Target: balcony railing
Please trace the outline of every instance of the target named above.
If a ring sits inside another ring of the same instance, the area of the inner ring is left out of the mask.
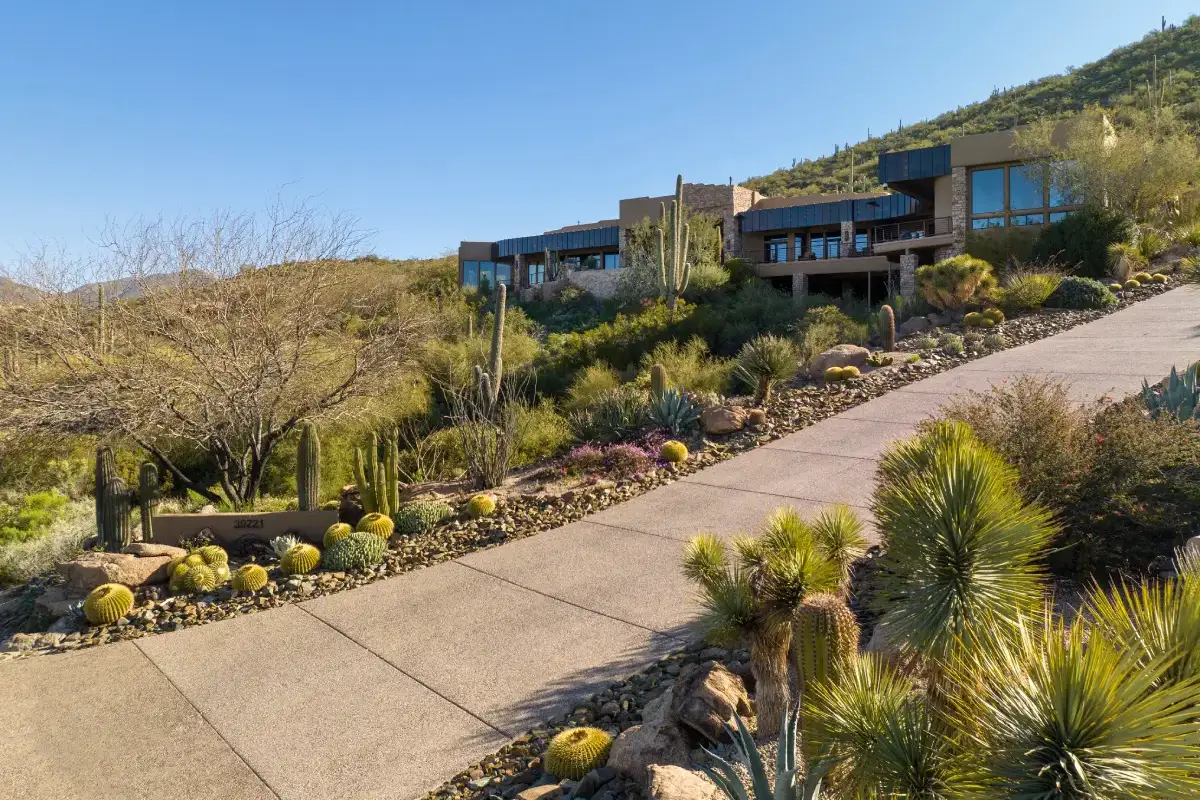
[[[861,257],[873,255],[868,245],[867,249],[860,250],[853,247],[846,248],[837,243],[831,248],[828,243],[821,251],[813,251],[802,246],[792,245],[783,242],[776,244],[769,244],[753,249],[746,249],[732,254],[732,257],[741,258],[756,264],[807,261],[820,261],[833,259]]]
[[[951,218],[946,217],[887,224],[876,226],[872,229],[871,240],[872,244],[878,244],[924,238],[936,235],[952,233]]]

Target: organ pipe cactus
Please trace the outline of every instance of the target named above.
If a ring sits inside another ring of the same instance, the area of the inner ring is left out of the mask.
[[[690,235],[690,226],[684,222],[683,189],[683,180],[680,174],[677,178],[675,196],[669,209],[665,203],[660,203],[661,223],[659,230],[659,253],[660,281],[668,307],[673,313],[679,296],[686,290],[690,274],[690,265],[687,260]],[[668,264],[667,237],[671,239],[670,261]]]
[[[1141,396],[1151,416],[1156,419],[1165,414],[1181,421],[1200,418],[1200,384],[1197,379],[1197,375],[1200,370],[1200,361],[1188,366],[1181,374],[1173,366],[1165,384],[1161,389],[1153,388],[1144,380]]]
[[[890,305],[885,304],[881,306],[879,314],[879,326],[882,348],[886,351],[891,351],[895,349],[895,340],[896,336],[894,311]]]
[[[354,464],[356,483],[363,509],[367,514],[376,513],[387,515],[391,514],[392,502],[398,503],[398,484],[393,483],[389,489],[390,475],[396,475],[397,469],[396,460],[398,456],[394,440],[385,441],[386,453],[382,464],[378,458],[379,446],[378,436],[373,432],[368,439],[365,455],[362,449],[356,448]]]
[[[153,513],[158,497],[158,491],[159,477],[157,467],[152,463],[146,462],[141,465],[139,472],[139,485],[137,498],[140,512],[141,526],[141,537],[143,541],[151,541],[153,537]]]
[[[320,479],[320,442],[314,425],[307,420],[300,424],[301,430],[297,458],[297,478],[298,506],[300,511],[316,511],[319,507]]]
[[[111,480],[117,477],[115,459],[110,447],[103,446],[97,448],[95,466],[94,491],[96,525],[100,543],[105,543],[103,504],[102,500],[106,484]]]

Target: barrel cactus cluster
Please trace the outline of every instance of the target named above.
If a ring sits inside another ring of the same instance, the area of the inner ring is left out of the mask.
[[[413,502],[403,505],[393,516],[394,527],[395,533],[406,535],[418,534],[428,532],[438,523],[454,514],[453,509],[445,503],[438,501],[432,502]]]
[[[860,375],[860,371],[858,367],[850,365],[842,367],[834,366],[825,370],[824,375],[824,380],[828,383],[835,383],[853,379]]]
[[[197,594],[211,591],[230,580],[229,560],[226,551],[215,545],[207,545],[192,550],[185,556],[175,558],[168,564],[169,576],[169,587],[174,593]]]

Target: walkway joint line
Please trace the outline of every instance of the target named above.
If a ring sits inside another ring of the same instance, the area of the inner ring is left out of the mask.
[[[356,639],[329,622],[304,608],[304,604],[297,602],[296,607],[312,618],[345,638],[357,646],[370,653],[406,677],[415,682],[436,696],[454,706],[497,733],[509,739],[514,739],[518,735],[503,730],[454,700],[444,695],[423,681],[400,667],[392,661]]]
[[[141,647],[137,641],[133,639],[132,643],[135,648],[184,700],[200,717],[205,724],[213,731],[230,750],[275,797],[282,800],[280,793],[261,775],[203,712],[161,668]]]
[[[706,483],[694,479],[687,482],[697,485],[721,489],[730,489],[736,491],[779,498],[786,501],[799,501],[812,503],[835,504],[846,505],[855,508],[870,511],[869,507],[841,501],[786,495],[738,487],[731,487]]]

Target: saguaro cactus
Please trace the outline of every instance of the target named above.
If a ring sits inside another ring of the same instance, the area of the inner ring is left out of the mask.
[[[489,371],[485,372],[478,365],[475,370],[476,379],[483,407],[491,409],[499,399],[503,370],[502,354],[504,325],[506,308],[506,286],[501,282],[496,288],[491,351],[490,356]]]
[[[881,306],[879,314],[879,326],[882,346],[885,351],[890,351],[894,350],[895,344],[895,313],[890,305],[885,304]]]
[[[95,466],[94,489],[94,497],[96,509],[96,524],[99,540],[102,544],[106,539],[104,528],[103,504],[102,500],[106,485],[117,476],[115,461],[111,448],[104,446],[97,448]]]
[[[157,467],[152,463],[146,462],[141,465],[139,472],[139,485],[137,498],[140,512],[141,526],[141,536],[143,541],[153,541],[153,513],[158,497],[158,489],[159,477]]]
[[[117,553],[131,542],[130,502],[131,498],[124,482],[118,477],[114,477],[105,484],[100,495],[100,511],[103,521],[100,543],[104,550]]]
[[[656,400],[662,397],[667,387],[667,373],[665,368],[662,364],[656,363],[650,367],[651,393]]]
[[[687,260],[690,233],[689,224],[684,222],[683,189],[683,180],[681,174],[677,178],[675,197],[672,201],[669,211],[665,203],[660,204],[662,223],[659,228],[659,257],[661,286],[669,309],[674,311],[678,298],[686,289],[690,275],[690,265]],[[670,264],[667,255],[667,235],[671,236]]]
[[[307,420],[302,422],[297,457],[297,476],[298,506],[300,511],[314,511],[319,509],[320,479],[320,443],[315,426]]]

